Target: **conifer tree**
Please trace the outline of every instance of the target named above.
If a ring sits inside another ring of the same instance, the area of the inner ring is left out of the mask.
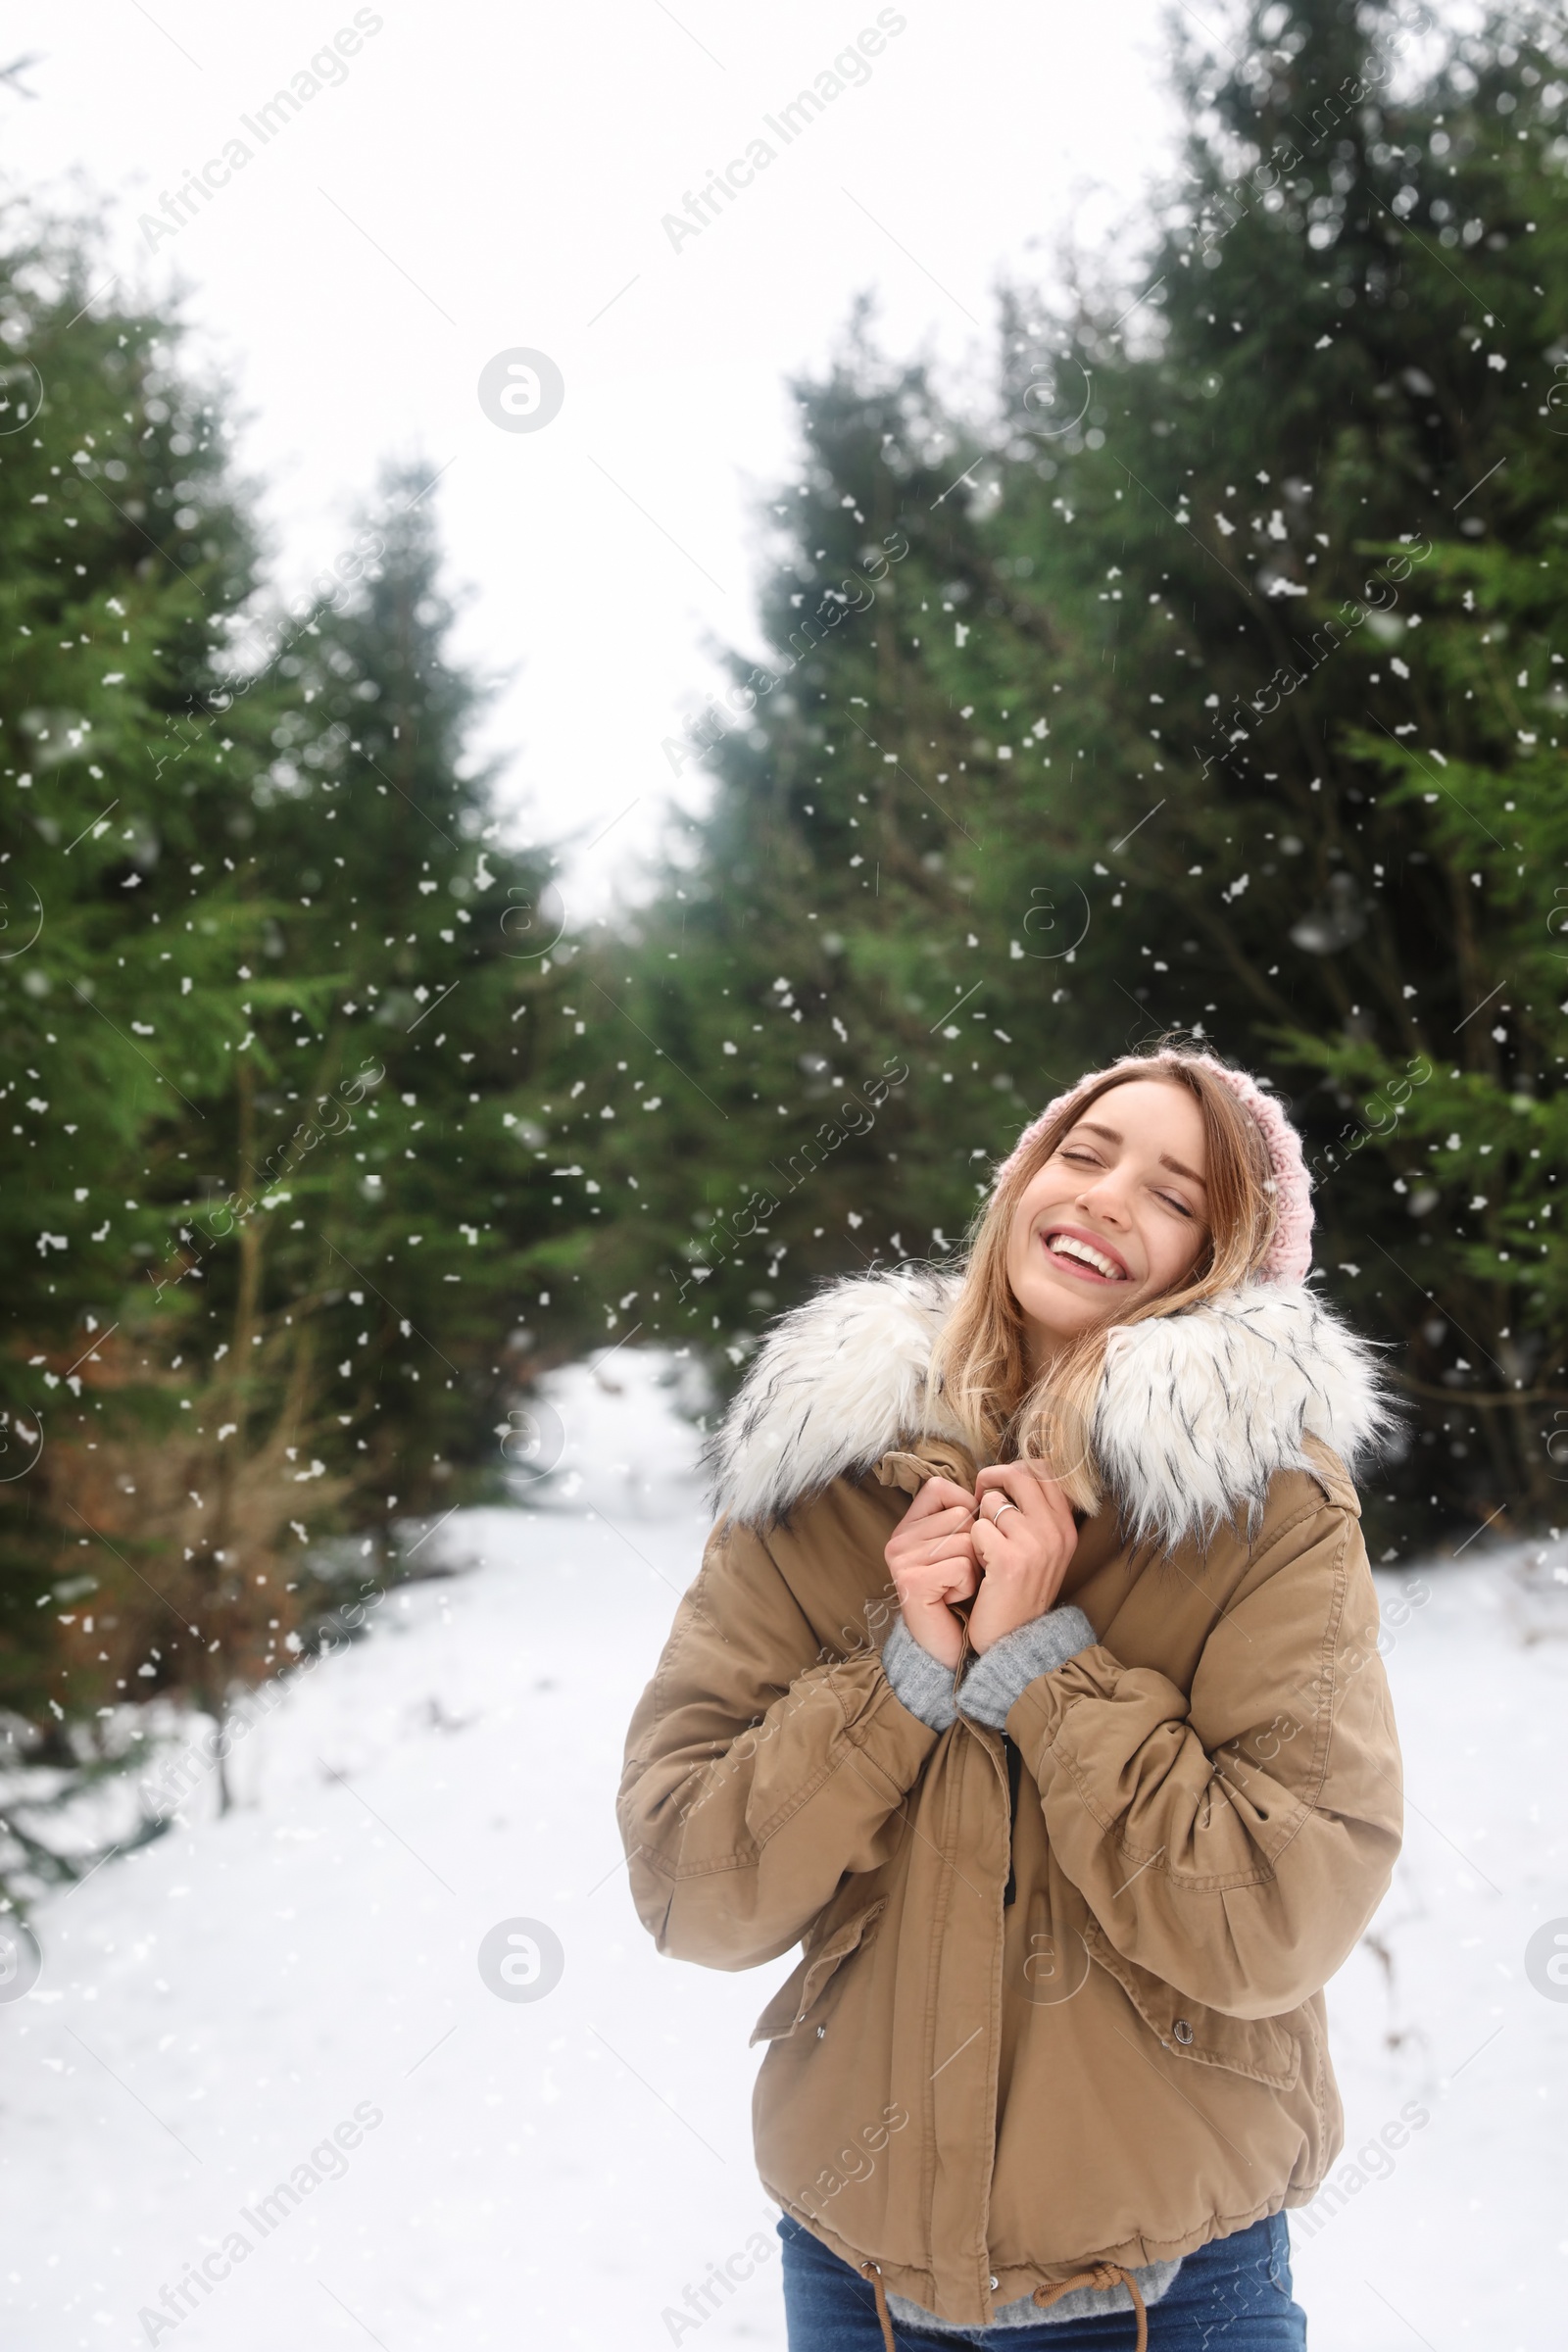
[[[181,741],[177,718],[206,670],[216,614],[241,604],[253,585],[254,544],[228,494],[215,405],[175,368],[172,337],[158,318],[88,310],[88,253],[69,234],[18,232],[0,277],[0,829],[6,927],[0,981],[9,1115],[0,1126],[0,1245],[5,1249],[7,1344],[0,1352],[5,1450],[4,1699],[59,1723],[68,1709],[55,1626],[38,1612],[44,1577],[58,1567],[67,1599],[104,1565],[75,1520],[93,1512],[107,1390],[126,1427],[156,1423],[161,1409],[117,1309],[130,1276],[164,1253],[168,1225],[150,1191],[153,1167],[220,1067],[217,1031],[238,1009],[232,968],[245,934],[228,868],[197,854],[197,788],[220,792],[233,740]],[[71,1450],[81,1455],[81,1474],[60,1478]]]
[[[0,1007],[15,1083],[0,1205],[9,1256],[4,1440],[22,1473],[0,1487],[5,1563],[0,1703],[44,1730],[172,1690],[220,1714],[229,1691],[285,1664],[338,1592],[398,1571],[397,1524],[502,1485],[527,1459],[511,1412],[531,1372],[579,1341],[573,1203],[559,1213],[524,1104],[555,1042],[564,944],[550,952],[548,856],[504,844],[488,775],[467,755],[482,693],[444,655],[450,619],[424,481],[395,476],[310,595],[289,614],[266,606],[250,519],[229,479],[220,399],[196,382],[168,320],[93,306],[81,243],[70,234],[14,249],[0,298],[14,431],[0,438],[0,620],[12,658],[0,682],[0,848],[12,945],[0,949]]]
[[[695,870],[672,874],[623,987],[643,989],[642,1028],[689,1074],[646,1218],[674,1258],[712,1260],[700,1304],[686,1285],[675,1325],[741,1359],[756,1322],[831,1270],[952,1248],[992,1158],[1048,1093],[1131,1043],[1183,1032],[1272,1073],[1306,1131],[1318,1178],[1319,1266],[1361,1322],[1394,1344],[1413,1423],[1371,1507],[1400,1545],[1445,1520],[1555,1501],[1552,1426],[1568,1334],[1549,1268],[1552,1137],[1544,1082],[1560,1053],[1551,972],[1562,549],[1568,507],[1554,269],[1568,230],[1562,33],[1540,13],[1506,12],[1425,67],[1417,24],[1307,0],[1257,11],[1236,70],[1188,61],[1189,175],[1163,199],[1138,276],[1060,308],[1018,293],[1005,307],[995,416],[956,425],[919,374],[883,368],[860,343],[803,402],[803,476],[774,502],[790,547],[765,603],[772,643],[801,648],[788,677],[734,670],[757,704],[693,731],[717,781]],[[875,1138],[776,1202],[764,1241],[714,1251],[690,1215],[695,1167],[706,1220],[758,1183],[745,1139],[770,1097],[784,1137],[813,1114],[805,1086],[873,1041],[910,1067]],[[857,561],[894,532],[909,551],[872,589]]]

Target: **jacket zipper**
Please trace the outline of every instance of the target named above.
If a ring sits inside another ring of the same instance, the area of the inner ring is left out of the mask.
[[[1006,1761],[1008,1795],[1008,1830],[1009,1869],[1003,1899],[1004,1909],[1015,1900],[1016,1886],[1015,1867],[1013,1856],[1013,1838],[1022,1763],[1021,1751],[1008,1735],[1003,1734]]]
[[[1004,1731],[1003,1737],[1006,1765],[1008,1795],[1008,1838],[1009,1869],[1003,1899],[1004,1908],[1014,1903],[1016,1890],[1016,1878],[1013,1857],[1013,1836],[1022,1761],[1020,1749]],[[954,1693],[956,1699],[972,1652],[969,1639],[968,1616],[970,1603],[961,1607],[962,1629],[959,1659],[954,1674]]]

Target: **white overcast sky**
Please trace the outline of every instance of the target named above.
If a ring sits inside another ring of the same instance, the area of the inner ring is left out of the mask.
[[[243,467],[261,483],[280,586],[294,587],[345,544],[348,515],[386,454],[419,459],[434,473],[450,584],[469,590],[459,650],[514,676],[487,723],[486,745],[511,756],[504,795],[537,837],[614,830],[571,866],[577,911],[598,906],[653,844],[674,781],[659,746],[714,683],[714,641],[757,651],[758,504],[795,463],[788,376],[824,364],[859,292],[873,293],[888,351],[931,355],[956,393],[984,380],[1000,279],[1046,274],[1063,229],[1102,249],[1175,150],[1160,0],[912,0],[862,85],[846,89],[707,230],[673,252],[661,219],[764,130],[761,124],[879,18],[874,0],[806,0],[782,13],[710,0],[626,0],[547,9],[484,0],[387,0],[358,56],[265,147],[239,125],[356,18],[352,1],[10,0],[0,66],[28,53],[30,101],[0,90],[0,166],[11,188],[67,201],[102,194],[115,223],[107,268],[149,292],[180,285],[200,346],[234,387]],[[545,351],[565,380],[562,413],[541,432],[503,433],[480,411],[477,383],[487,360],[514,346]],[[238,134],[254,158],[177,235],[147,252],[136,220]],[[1204,0],[1200,15],[1222,32],[1231,13]]]

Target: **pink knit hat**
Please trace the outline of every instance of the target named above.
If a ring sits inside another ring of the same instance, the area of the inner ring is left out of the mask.
[[[1278,1217],[1272,1240],[1253,1279],[1272,1285],[1297,1285],[1303,1281],[1310,1267],[1313,1215],[1310,1181],[1303,1159],[1300,1138],[1276,1098],[1268,1093],[1249,1074],[1209,1055],[1165,1048],[1152,1054],[1129,1056],[1100,1072],[1088,1074],[1071,1089],[1054,1099],[1022,1133],[1012,1152],[997,1170],[995,1183],[1000,1185],[1057,1115],[1086,1092],[1109,1077],[1118,1081],[1150,1076],[1159,1063],[1183,1062],[1197,1065],[1226,1086],[1251,1114],[1265,1142],[1277,1194]]]

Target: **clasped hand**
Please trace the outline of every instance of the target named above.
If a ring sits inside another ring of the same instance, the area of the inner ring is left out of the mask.
[[[926,1481],[884,1551],[909,1633],[920,1645],[947,1667],[957,1669],[964,1629],[952,1604],[974,1597],[967,1624],[971,1648],[983,1653],[1005,1634],[1045,1613],[1054,1603],[1076,1547],[1077,1530],[1070,1505],[1058,1483],[1027,1462],[989,1466],[978,1473],[973,1492],[940,1475]]]

